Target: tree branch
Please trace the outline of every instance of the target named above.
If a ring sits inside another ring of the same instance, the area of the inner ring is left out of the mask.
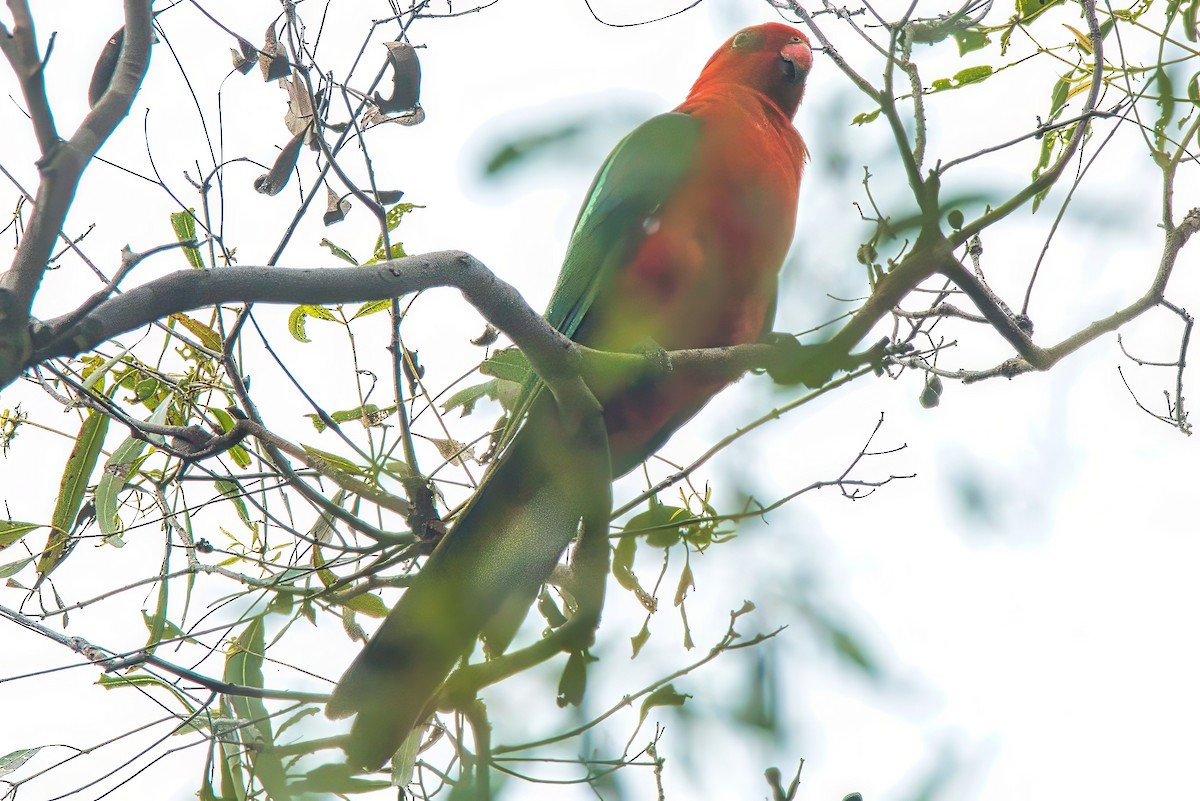
[[[39,55],[34,22],[28,3],[24,0],[9,0],[8,5],[15,22],[11,33],[0,24],[0,48],[18,79],[43,160],[49,156],[59,140],[46,92],[44,80],[44,68],[53,47],[53,34],[47,47],[45,60]]]
[[[127,114],[148,67],[151,36],[151,0],[125,0],[125,33],[123,46],[110,86],[68,142],[45,142],[54,132],[46,130],[47,120],[37,121],[40,114],[50,115],[42,85],[41,100],[29,103],[43,154],[38,163],[40,179],[32,214],[9,271],[0,276],[0,387],[6,386],[19,374],[30,351],[28,315],[55,242],[73,201],[76,189],[84,171],[98,150]],[[29,37],[33,36],[29,11],[23,0],[9,0],[16,22],[14,36],[27,27]],[[0,36],[6,56],[14,48],[14,39]],[[31,69],[28,60],[37,56],[22,52],[25,62],[18,71]],[[28,91],[32,88],[23,77],[23,87]],[[37,111],[40,102],[45,104],[44,112]]]

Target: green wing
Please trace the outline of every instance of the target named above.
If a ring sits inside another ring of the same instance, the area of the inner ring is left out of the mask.
[[[577,218],[558,280],[544,316],[556,329],[573,339],[597,295],[632,257],[645,237],[645,221],[670,199],[686,172],[693,167],[701,122],[685,113],[668,113],[651,118],[628,135],[616,146],[595,177]],[[527,381],[500,438],[502,451],[507,447],[542,385],[534,375]]]
[[[545,316],[550,323],[569,337],[573,337],[599,292],[634,254],[645,235],[645,221],[661,206],[669,200],[685,173],[694,166],[695,150],[700,134],[700,121],[686,114],[670,113],[654,117],[637,128],[618,144],[596,176],[577,219],[560,274]]]

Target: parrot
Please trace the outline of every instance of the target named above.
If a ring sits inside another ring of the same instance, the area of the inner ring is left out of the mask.
[[[595,350],[630,353],[652,344],[666,351],[757,343],[770,334],[775,312],[778,275],[793,240],[806,147],[793,123],[813,64],[813,50],[805,34],[785,23],[772,22],[742,29],[711,56],[682,104],[641,124],[618,144],[600,168],[579,212],[544,319],[570,339]],[[601,405],[611,467],[605,487],[588,486],[596,476],[575,476],[555,400],[549,392],[534,393],[519,428],[496,457],[477,489],[373,636],[340,679],[325,710],[331,719],[357,715],[343,746],[349,764],[367,770],[380,768],[433,712],[433,701],[447,676],[483,636],[489,653],[502,651],[581,527],[580,523],[596,492],[611,492],[611,481],[642,463],[729,381],[695,372],[667,370],[648,377],[600,379],[588,385]]]

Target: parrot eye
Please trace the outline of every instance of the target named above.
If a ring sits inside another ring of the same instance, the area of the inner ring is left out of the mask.
[[[803,42],[803,39],[799,36],[792,36],[789,40],[789,42],[794,44]]]

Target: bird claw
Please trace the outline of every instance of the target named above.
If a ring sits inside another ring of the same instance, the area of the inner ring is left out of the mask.
[[[878,375],[882,373],[887,363],[898,353],[911,347],[895,345],[886,337],[861,353],[843,353],[829,342],[816,345],[802,345],[794,335],[771,332],[764,337],[764,342],[777,349],[764,369],[775,382],[784,385],[802,384],[811,389],[816,389],[824,385],[838,372],[850,372],[862,366],[869,366]]]

